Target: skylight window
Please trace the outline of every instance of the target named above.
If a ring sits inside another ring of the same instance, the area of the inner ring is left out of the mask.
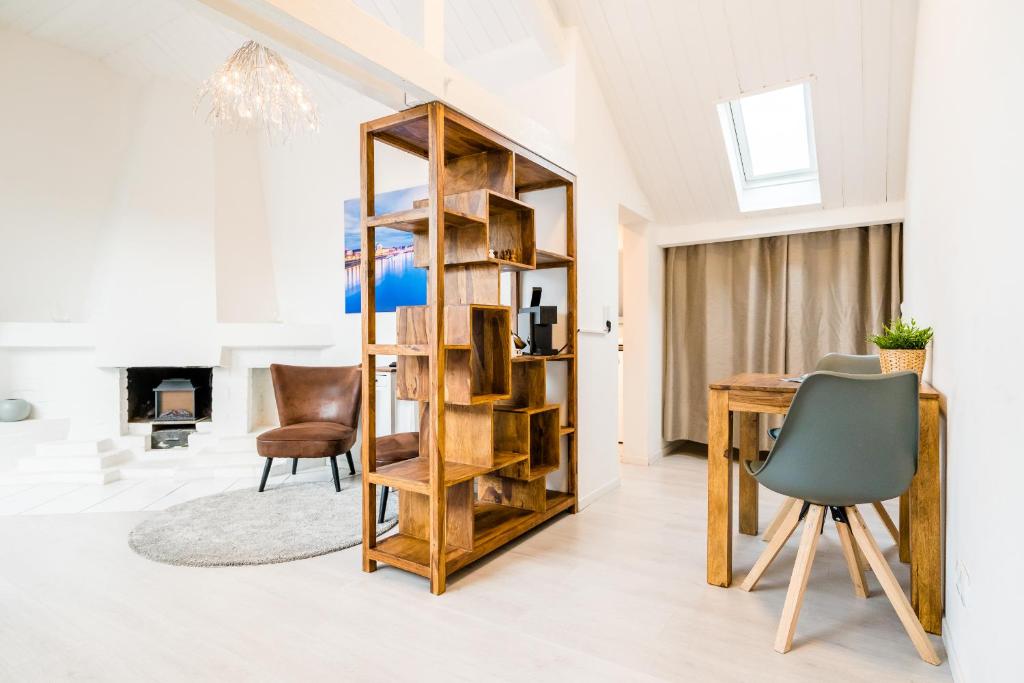
[[[802,83],[730,100],[719,105],[719,112],[735,181],[741,212],[810,204],[820,201],[809,83]],[[765,191],[783,185],[794,186],[773,191]]]

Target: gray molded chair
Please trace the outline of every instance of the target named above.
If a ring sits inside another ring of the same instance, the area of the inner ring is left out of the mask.
[[[751,591],[802,520],[806,521],[775,641],[775,649],[782,653],[790,651],[803,596],[827,510],[835,520],[844,556],[857,595],[867,597],[864,575],[856,555],[859,546],[923,660],[938,666],[939,659],[912,608],[856,506],[896,497],[908,489],[917,467],[918,443],[918,377],[912,372],[878,375],[862,375],[816,372],[808,376],[798,389],[779,437],[765,461],[754,467],[747,461],[743,466],[765,487],[803,503],[794,506],[742,584],[743,590]]]
[[[826,371],[850,374],[865,375],[874,375],[881,374],[881,367],[878,355],[860,355],[837,353],[833,352],[827,354],[819,360],[814,371]],[[767,528],[762,540],[769,541],[791,507],[797,502],[793,499],[787,499]],[[896,544],[899,545],[899,531],[888,512],[880,501],[874,501],[873,505]],[[768,429],[769,436],[773,439],[777,439],[781,428],[777,427]]]
[[[831,352],[822,357],[816,365],[815,371],[826,371],[851,374],[882,374],[879,355],[860,355]],[[769,436],[773,439],[777,439],[781,428],[776,427],[768,429]]]

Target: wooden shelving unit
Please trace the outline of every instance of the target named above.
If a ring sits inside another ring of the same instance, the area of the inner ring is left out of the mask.
[[[375,446],[375,384],[371,373],[365,373],[362,390],[363,570],[374,571],[379,561],[428,578],[433,593],[444,593],[447,576],[564,511],[576,512],[577,502],[576,242],[574,192],[575,176],[481,124],[437,101],[361,125],[361,150],[363,367],[376,367],[376,355],[397,355],[396,390],[398,398],[428,403],[430,433],[420,435],[427,445],[420,458],[377,468]],[[510,338],[520,300],[520,274],[542,268],[564,268],[566,280],[565,320],[567,345],[561,355],[546,357],[514,357]],[[413,264],[428,270],[427,305],[398,309],[396,344],[376,343],[375,267],[375,230],[381,227],[413,233]],[[428,198],[403,211],[380,215],[374,213],[374,142],[385,143],[428,160]],[[537,249],[534,208],[519,198],[522,193],[550,189],[564,192],[566,205],[566,254]],[[381,539],[376,538],[376,487],[384,485],[399,490],[399,532]],[[564,405],[546,403],[547,362],[566,362],[567,389]],[[501,304],[501,274],[511,272],[511,307]],[[565,491],[547,489],[547,476],[564,469]]]

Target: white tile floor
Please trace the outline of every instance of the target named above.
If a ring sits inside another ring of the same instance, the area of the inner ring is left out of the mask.
[[[161,479],[123,480],[104,485],[59,483],[4,485],[0,486],[0,516],[113,512],[126,512],[160,510],[175,504],[203,496],[230,490],[257,487],[259,478],[216,478],[187,480]],[[324,467],[300,471],[295,475],[287,474],[271,476],[268,481],[268,488],[290,481],[328,481],[331,477],[329,468]]]

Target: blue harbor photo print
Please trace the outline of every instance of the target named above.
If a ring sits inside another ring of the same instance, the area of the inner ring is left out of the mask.
[[[376,312],[394,312],[397,306],[422,305],[426,303],[426,284],[427,270],[413,266],[413,237],[411,233],[378,227],[375,236],[375,276]],[[358,197],[344,201],[345,229],[345,313],[361,313],[361,268],[360,201]],[[428,196],[426,185],[378,194],[375,198],[375,213],[379,215],[413,208],[413,201]]]

